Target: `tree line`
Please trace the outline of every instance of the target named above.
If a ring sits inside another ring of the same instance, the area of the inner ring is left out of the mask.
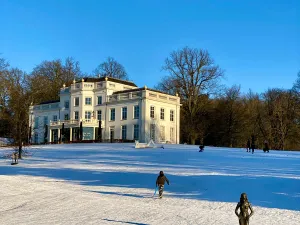
[[[263,93],[255,93],[251,90],[247,93],[241,93],[240,86],[225,87],[221,85],[221,81],[224,76],[224,72],[214,61],[210,54],[204,50],[185,47],[185,48],[172,52],[165,62],[163,69],[168,73],[156,87],[156,88],[171,94],[178,93],[181,98],[181,141],[193,144],[200,144],[216,146],[237,147],[245,147],[248,140],[253,136],[255,140],[256,148],[262,148],[265,141],[267,141],[271,149],[282,150],[290,149],[291,150],[300,149],[300,141],[299,137],[300,131],[300,72],[293,86],[290,90],[275,88],[271,88]]]
[[[291,149],[300,149],[299,135],[300,131],[300,72],[291,90],[272,88],[263,93],[255,93],[251,90],[247,93],[241,93],[240,86],[225,87],[222,83],[224,76],[224,70],[217,65],[207,50],[186,47],[175,51],[171,52],[163,64],[162,69],[167,73],[154,88],[173,95],[178,94],[181,99],[181,110],[180,139],[182,143],[198,144],[202,143],[206,145],[233,147],[244,147],[249,138],[254,135],[258,149],[263,146],[264,141],[268,141],[271,148],[280,150]],[[28,111],[30,104],[37,104],[44,101],[55,100],[59,99],[59,91],[63,84],[69,85],[75,80],[88,76],[95,76],[100,77],[107,76],[126,80],[130,79],[124,66],[111,57],[97,66],[91,75],[82,72],[78,61],[70,56],[64,60],[58,59],[50,61],[43,61],[28,74],[18,68],[12,67],[4,58],[0,58],[0,137],[10,137],[21,150],[22,144],[28,142]]]

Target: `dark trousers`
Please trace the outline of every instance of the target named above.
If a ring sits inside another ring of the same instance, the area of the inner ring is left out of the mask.
[[[159,197],[161,197],[163,193],[164,189],[164,185],[159,185]]]
[[[252,153],[254,153],[255,145],[251,145]]]

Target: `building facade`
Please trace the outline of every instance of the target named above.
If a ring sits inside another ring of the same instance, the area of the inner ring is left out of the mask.
[[[31,105],[29,109],[30,141],[35,144],[41,143],[72,142],[83,140],[91,140],[114,141],[118,140],[129,141],[139,140],[141,142],[147,142],[152,139],[158,143],[179,143],[180,107],[180,97],[169,95],[146,87],[138,88],[135,84],[131,82],[108,77],[100,78],[85,78],[70,85],[70,87],[63,86],[60,91],[60,99],[55,101],[46,102],[35,105]]]

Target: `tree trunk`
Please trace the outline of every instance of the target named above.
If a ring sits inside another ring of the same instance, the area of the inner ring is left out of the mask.
[[[19,159],[22,159],[22,142],[19,142],[19,146],[18,151],[19,155]]]
[[[190,138],[190,143],[191,145],[195,145],[196,138],[192,136]]]

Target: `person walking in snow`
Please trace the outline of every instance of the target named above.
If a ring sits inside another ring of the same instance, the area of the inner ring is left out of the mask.
[[[263,151],[265,152],[269,152],[269,147],[268,142],[266,139],[264,142],[264,146]]]
[[[200,143],[199,148],[199,152],[203,152],[204,150],[204,141],[202,137]]]
[[[204,146],[205,145],[201,144],[199,146],[199,152],[203,152],[204,150]]]
[[[251,147],[250,143],[250,139],[248,139],[246,147],[247,148],[247,152],[250,152],[250,147]]]
[[[253,134],[252,137],[251,143],[252,155],[254,153],[255,145],[255,138]]]
[[[165,183],[166,181],[169,186],[169,181],[166,176],[165,176],[163,171],[160,171],[159,176],[157,178],[156,183],[156,187],[160,188],[159,189],[159,198],[162,198],[162,196],[164,188]]]

